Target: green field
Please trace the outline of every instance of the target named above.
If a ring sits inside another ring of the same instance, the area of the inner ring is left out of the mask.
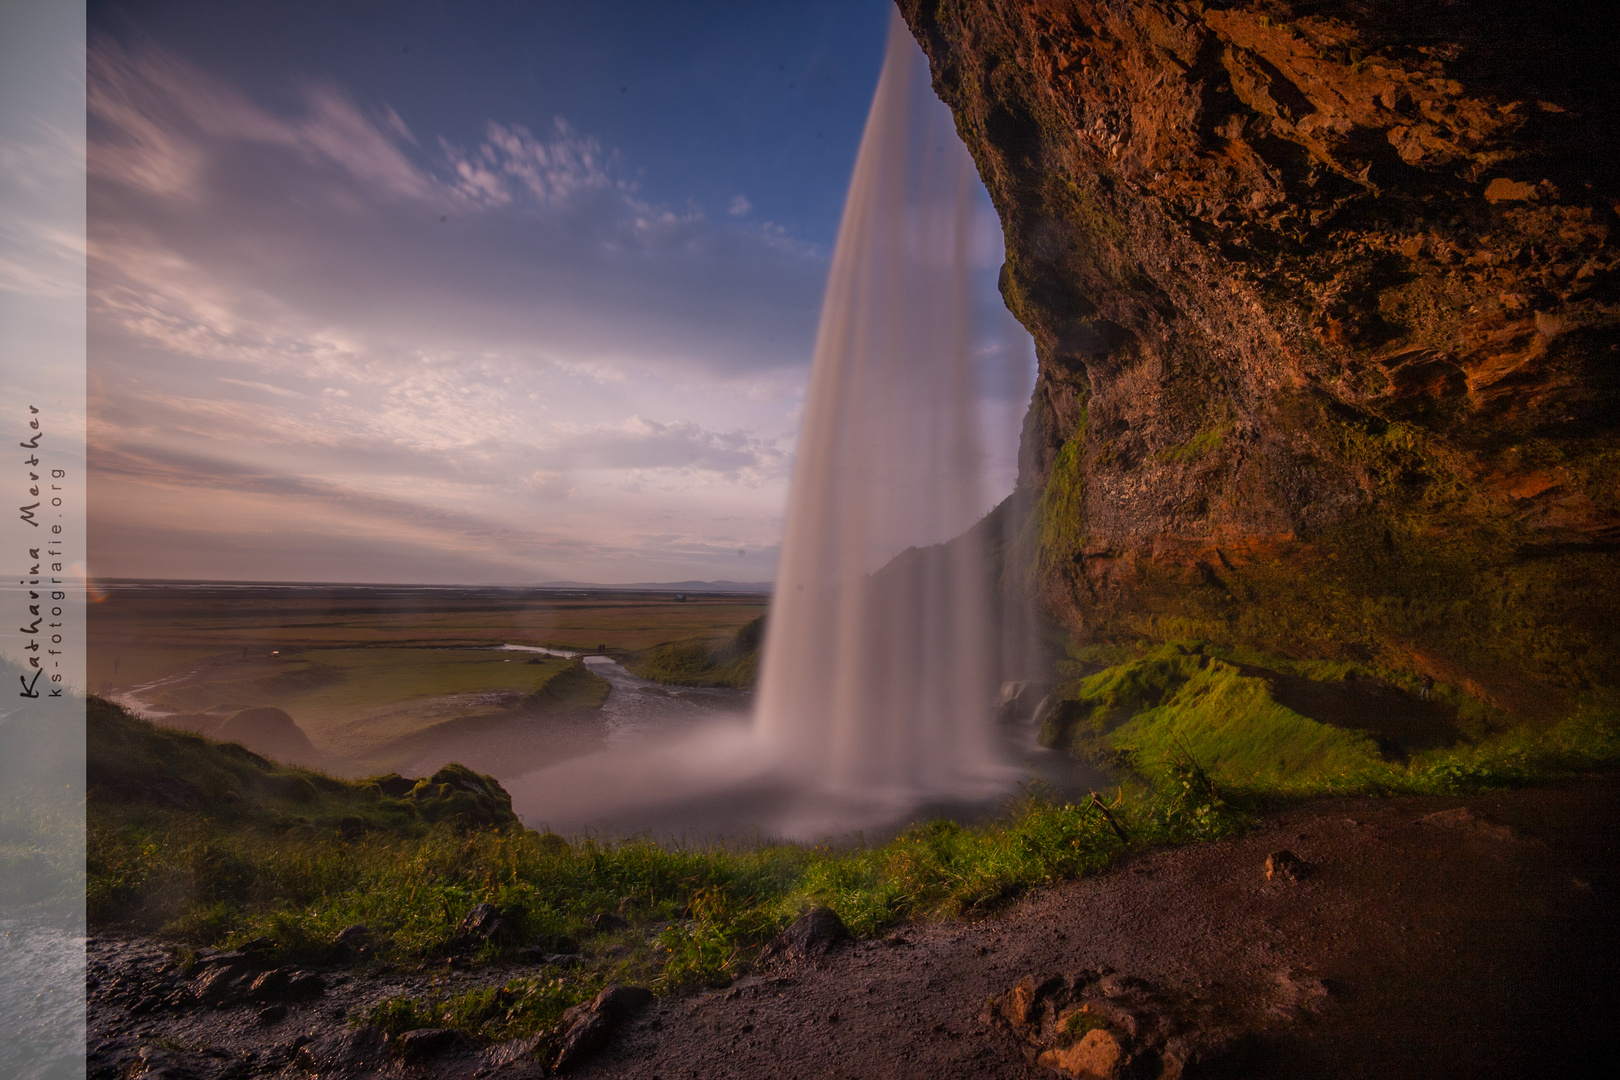
[[[565,702],[530,698],[569,661],[491,648],[506,643],[626,657],[660,643],[686,639],[725,641],[764,612],[765,596],[694,596],[681,602],[666,594],[557,592],[544,590],[329,587],[239,587],[111,583],[90,610],[89,679],[95,691],[151,715],[172,714],[168,722],[198,730],[239,709],[269,706],[285,711],[338,772],[408,766],[412,754],[427,753],[421,734],[488,736],[529,701],[530,712],[544,705],[554,717],[565,709],[601,703],[575,694]],[[558,729],[555,742],[571,752],[584,746],[578,731]],[[499,748],[490,744],[486,756],[499,757]]]

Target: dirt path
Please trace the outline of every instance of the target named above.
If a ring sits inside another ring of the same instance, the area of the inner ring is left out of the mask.
[[[980,1019],[986,1002],[1021,979],[1104,969],[1145,981],[1195,1030],[1226,1033],[1225,1050],[1195,1075],[1242,1077],[1517,1077],[1586,1075],[1615,1055],[1620,875],[1620,778],[1601,775],[1558,787],[1453,799],[1325,800],[1287,810],[1234,841],[1145,854],[1106,874],[1042,891],[989,919],[906,929],[886,940],[848,944],[822,957],[746,978],[726,989],[656,1002],[621,1028],[610,1046],[572,1072],[580,1077],[679,1080],[782,1077],[1055,1077],[1013,1032]],[[229,1010],[192,1016],[179,1043],[215,1046],[214,1057],[194,1056],[191,1075],[333,1075],[538,1076],[541,1064],[513,1056],[514,1047],[452,1049],[431,1062],[408,1068],[385,1054],[366,1067],[338,1052],[344,999],[369,992],[357,978],[268,1031]],[[135,1023],[92,995],[92,1046],[109,1031],[120,1035],[99,1076],[141,1075],[135,1044],[171,1036],[158,1021]],[[1288,848],[1312,866],[1302,881],[1266,880],[1266,856]],[[288,1040],[298,1031],[315,1041],[301,1059]]]

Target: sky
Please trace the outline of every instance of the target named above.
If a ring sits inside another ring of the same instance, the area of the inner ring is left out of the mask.
[[[90,566],[97,577],[490,584],[772,579],[817,318],[845,192],[881,62],[891,5],[879,0],[791,3],[489,2],[128,0],[90,4],[88,69]],[[977,264],[991,488],[1010,491],[1016,432],[1033,376],[1027,345],[993,295],[1000,235],[987,201]]]

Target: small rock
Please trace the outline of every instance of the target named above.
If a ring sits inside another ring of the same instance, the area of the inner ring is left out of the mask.
[[[533,1035],[525,1038],[509,1040],[491,1047],[485,1054],[486,1067],[490,1069],[501,1069],[518,1062],[531,1058],[545,1043],[545,1035]]]
[[[334,944],[345,945],[351,947],[362,947],[370,942],[371,934],[368,925],[361,923],[351,925],[338,933],[334,939]]]
[[[1236,1041],[1231,1033],[1224,1031],[1199,1031],[1176,1036],[1168,1040],[1160,1053],[1162,1068],[1159,1080],[1182,1080],[1201,1067],[1207,1065],[1230,1052]]]
[[[456,1046],[464,1036],[457,1029],[429,1028],[408,1031],[398,1036],[394,1041],[401,1056],[410,1061],[419,1061],[439,1056]]]
[[[333,940],[333,951],[339,959],[364,959],[374,951],[372,936],[368,926],[364,924],[353,924],[337,934]]]
[[[278,1023],[286,1017],[289,1008],[284,1004],[275,1004],[262,1009],[257,1015],[257,1022],[264,1026],[271,1026]]]
[[[311,1074],[341,1076],[366,1075],[382,1064],[386,1056],[385,1037],[379,1029],[371,1026],[364,1026],[327,1035],[312,1042],[306,1035],[294,1041],[295,1048],[294,1062],[305,1071]]]
[[[480,939],[487,940],[501,932],[503,923],[500,910],[494,905],[484,901],[473,906],[461,922],[459,929],[461,934]]]
[[[196,999],[206,1005],[216,1008],[226,1007],[241,993],[244,972],[228,966],[209,967],[197,980],[190,990]]]
[[[564,1013],[563,1020],[566,1032],[562,1049],[555,1065],[556,1071],[564,1071],[600,1049],[624,1020],[654,1000],[651,991],[637,986],[612,985],[602,990],[592,1002],[575,1006]]]
[[[289,976],[285,993],[287,999],[293,1001],[308,1001],[317,999],[325,993],[325,983],[318,974],[306,971],[295,971]]]
[[[1310,865],[1291,851],[1280,850],[1271,853],[1267,856],[1265,864],[1265,873],[1267,881],[1276,880],[1295,882],[1303,880],[1310,872]]]
[[[804,914],[767,945],[760,955],[761,963],[776,960],[799,960],[817,954],[824,954],[852,937],[837,914],[829,908],[815,908]]]
[[[1041,1053],[1037,1059],[1040,1064],[1081,1080],[1118,1080],[1131,1062],[1131,1055],[1116,1034],[1104,1028],[1094,1028],[1077,1041],[1064,1046],[1055,1046]]]
[[[285,969],[274,969],[258,975],[249,986],[247,996],[255,1002],[264,1003],[278,1002],[287,996],[289,981],[289,972]]]

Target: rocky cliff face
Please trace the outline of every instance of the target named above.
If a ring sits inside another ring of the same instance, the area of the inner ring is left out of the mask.
[[[1620,511],[1620,206],[1614,42],[1620,41],[1620,9],[1603,4],[1533,5],[1485,0],[1186,3],[1152,0],[900,0],[999,210],[1008,242],[1003,294],[1036,340],[1041,372],[1026,430],[1022,481],[1038,498],[1030,535],[1046,600],[1082,641],[1202,636],[1294,655],[1353,656],[1454,684],[1509,712],[1555,715],[1620,683]]]

